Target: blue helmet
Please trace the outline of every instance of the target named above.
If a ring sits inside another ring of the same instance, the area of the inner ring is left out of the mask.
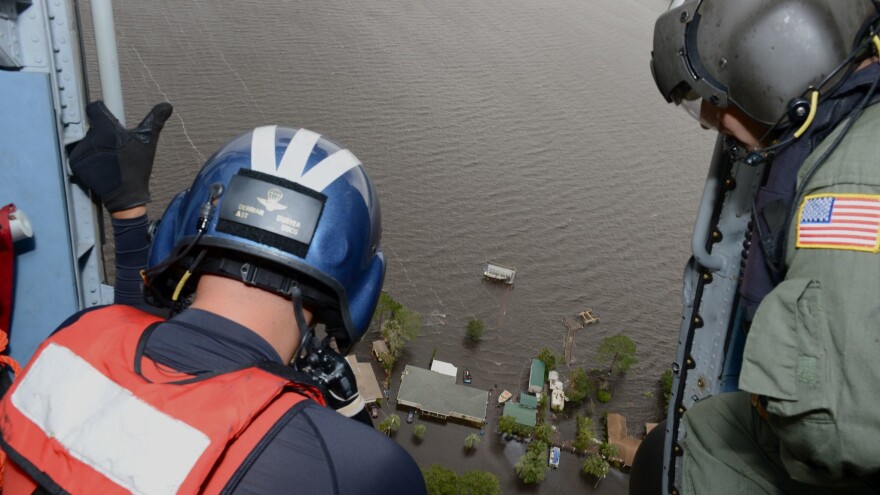
[[[148,301],[158,305],[174,305],[182,292],[184,300],[195,288],[195,280],[187,281],[185,271],[219,274],[290,297],[292,286],[298,289],[305,303],[345,355],[368,328],[385,276],[385,262],[380,243],[381,231],[380,209],[376,193],[360,161],[346,149],[310,130],[265,125],[232,140],[208,160],[189,189],[180,193],[170,203],[154,233],[145,279]]]

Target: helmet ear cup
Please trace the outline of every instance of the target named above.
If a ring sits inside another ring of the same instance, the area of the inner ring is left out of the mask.
[[[804,98],[796,98],[789,101],[788,112],[788,118],[790,122],[796,126],[799,126],[805,122],[810,112],[810,101]]]

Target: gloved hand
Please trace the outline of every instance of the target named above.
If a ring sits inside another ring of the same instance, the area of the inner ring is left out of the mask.
[[[100,100],[87,105],[87,115],[91,126],[86,135],[70,153],[70,163],[72,171],[82,184],[99,196],[106,208],[112,213],[146,204],[150,200],[149,183],[160,132],[173,110],[172,104],[164,102],[156,105],[136,128],[127,131]]]

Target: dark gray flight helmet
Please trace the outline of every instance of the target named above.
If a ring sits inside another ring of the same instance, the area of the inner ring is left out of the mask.
[[[810,87],[818,84],[846,58],[854,47],[855,37],[866,20],[878,12],[872,0],[689,0],[673,3],[673,7],[658,19],[655,26],[651,68],[656,84],[667,101],[679,104],[683,100],[702,98],[722,108],[732,103],[756,120],[769,125],[775,124],[787,111],[789,102],[805,93]]]

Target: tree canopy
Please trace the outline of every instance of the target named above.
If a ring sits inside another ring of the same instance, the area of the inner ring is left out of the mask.
[[[607,373],[610,375],[614,373],[626,373],[632,365],[637,363],[635,343],[628,337],[622,334],[604,337],[597,350],[596,361],[601,364],[608,365]]]
[[[553,433],[553,429],[551,425],[546,423],[542,423],[535,426],[535,439],[542,442],[549,443]]]
[[[607,442],[604,442],[600,444],[599,450],[599,454],[606,459],[610,459],[618,455],[618,451],[617,447]]]
[[[498,422],[498,428],[501,433],[508,434],[512,434],[516,431],[517,427],[516,421],[514,417],[509,415],[503,415]]]
[[[381,421],[378,426],[379,430],[389,436],[396,432],[399,429],[401,421],[399,415],[395,414],[390,414]]]
[[[591,455],[583,462],[583,472],[588,475],[595,477],[597,479],[596,486],[603,479],[606,477],[610,470],[610,464],[599,455]]]
[[[420,314],[402,307],[401,307],[389,318],[385,320],[381,327],[381,333],[388,345],[390,353],[395,357],[399,356],[408,341],[416,337],[420,330],[422,322]]]
[[[476,342],[480,340],[484,332],[484,324],[482,320],[476,319],[472,319],[467,322],[466,333],[467,337]]]
[[[497,476],[492,473],[478,470],[471,470],[458,477],[458,495],[501,495],[500,481]]]
[[[465,438],[464,443],[465,448],[469,450],[473,450],[477,448],[480,444],[481,440],[480,436],[475,433],[471,433]]]
[[[557,366],[557,362],[561,360],[548,348],[544,347],[538,352],[537,358],[544,363],[545,367],[545,380],[547,379],[547,375],[549,371],[556,370]]]
[[[457,484],[457,476],[455,472],[438,464],[433,464],[422,471],[426,483],[427,489],[429,495],[457,495],[458,491]]]
[[[489,472],[474,470],[468,471],[459,476],[453,471],[438,464],[434,464],[422,470],[429,495],[501,495],[500,482],[497,476]]]
[[[548,468],[548,447],[545,442],[537,441],[533,441],[529,446],[526,453],[515,463],[515,471],[522,481],[527,484],[533,484],[542,482],[545,478],[546,472]]]
[[[420,441],[423,440],[426,433],[427,427],[423,424],[418,424],[413,427],[412,432],[413,437]]]
[[[574,448],[581,451],[586,450],[594,443],[595,437],[595,431],[593,425],[592,418],[578,414],[576,417],[576,437],[573,443]]]
[[[386,319],[393,317],[397,311],[404,307],[391,296],[385,292],[381,292],[372,321],[377,327],[381,328]]]
[[[583,368],[576,368],[571,371],[568,386],[566,392],[567,401],[576,405],[582,403],[588,396],[592,394],[595,389],[595,385],[590,379]]]

